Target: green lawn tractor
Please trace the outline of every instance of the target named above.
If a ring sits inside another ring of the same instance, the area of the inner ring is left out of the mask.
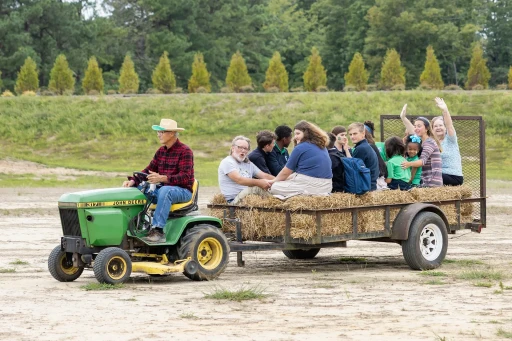
[[[230,250],[228,242],[221,230],[221,221],[214,217],[201,215],[197,212],[198,182],[194,182],[192,198],[189,202],[172,205],[164,231],[166,239],[163,243],[146,242],[144,238],[149,230],[155,205],[151,203],[153,193],[143,194],[150,185],[146,180],[147,174],[135,171],[134,175],[140,180],[141,190],[133,187],[95,190],[65,194],[61,196],[58,203],[63,233],[60,245],[56,246],[50,254],[48,261],[49,272],[57,280],[63,282],[73,281],[79,277],[85,268],[92,268],[96,278],[100,283],[119,284],[128,280],[132,272],[142,272],[156,277],[180,271],[191,280],[210,280],[219,276],[225,269],[228,263]]]

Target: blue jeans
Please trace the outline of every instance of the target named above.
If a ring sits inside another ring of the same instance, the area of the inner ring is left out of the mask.
[[[392,179],[393,180],[389,183],[388,184],[388,188],[394,190],[399,189],[403,191],[404,191],[408,190],[412,188],[411,184],[408,183],[402,180]]]
[[[172,204],[186,202],[190,201],[192,197],[192,193],[187,189],[181,187],[175,186],[163,186],[154,190],[154,198],[152,202],[157,204],[156,208],[154,212],[152,224],[153,227],[164,228],[166,224]]]

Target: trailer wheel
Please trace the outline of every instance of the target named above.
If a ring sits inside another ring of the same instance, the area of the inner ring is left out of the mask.
[[[50,254],[48,260],[48,268],[51,275],[57,280],[61,282],[70,282],[75,280],[80,277],[83,272],[84,268],[82,267],[74,267],[72,260],[67,258],[66,252],[62,251],[60,245],[54,248]]]
[[[432,212],[420,212],[414,219],[410,227],[408,239],[402,242],[402,249],[405,260],[410,267],[415,270],[429,270],[434,269],[440,266],[446,255],[448,244],[447,232],[445,224],[442,218],[438,215]]]
[[[321,248],[314,248],[310,249],[306,249],[286,250],[282,250],[283,254],[290,259],[312,259],[319,253],[320,249]]]
[[[228,242],[224,234],[215,226],[208,224],[198,224],[184,231],[179,243],[178,254],[181,259],[185,259],[189,257],[197,263],[197,267],[185,268],[184,275],[190,279],[198,281],[216,279],[225,269],[229,261],[229,253],[230,251]]]
[[[132,264],[129,255],[122,249],[115,247],[110,247],[100,251],[94,261],[93,269],[96,278],[100,283],[115,284],[124,283],[131,275]]]

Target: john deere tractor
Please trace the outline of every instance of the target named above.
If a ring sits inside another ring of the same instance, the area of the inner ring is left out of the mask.
[[[191,280],[210,280],[219,276],[225,269],[229,260],[229,244],[221,229],[221,221],[216,218],[199,214],[197,210],[198,190],[199,186],[196,180],[193,186],[192,198],[189,202],[172,205],[164,231],[166,239],[163,243],[151,243],[144,240],[150,228],[154,207],[152,193],[145,173],[135,172],[134,175],[140,180],[141,188],[115,188],[77,192],[62,195],[58,203],[63,233],[60,245],[56,246],[50,254],[48,261],[49,272],[57,280],[63,282],[73,281],[79,278],[85,268],[92,268],[97,280],[102,283],[115,284],[122,283],[128,280],[132,272],[140,272],[155,276],[161,276],[180,271]]]

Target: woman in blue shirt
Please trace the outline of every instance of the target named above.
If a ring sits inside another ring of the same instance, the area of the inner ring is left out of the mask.
[[[294,128],[294,141],[296,145],[286,165],[276,177],[269,192],[279,198],[285,199],[299,194],[320,195],[328,195],[332,190],[332,175],[331,162],[326,147],[329,141],[327,134],[317,126],[307,121],[300,121]]]

